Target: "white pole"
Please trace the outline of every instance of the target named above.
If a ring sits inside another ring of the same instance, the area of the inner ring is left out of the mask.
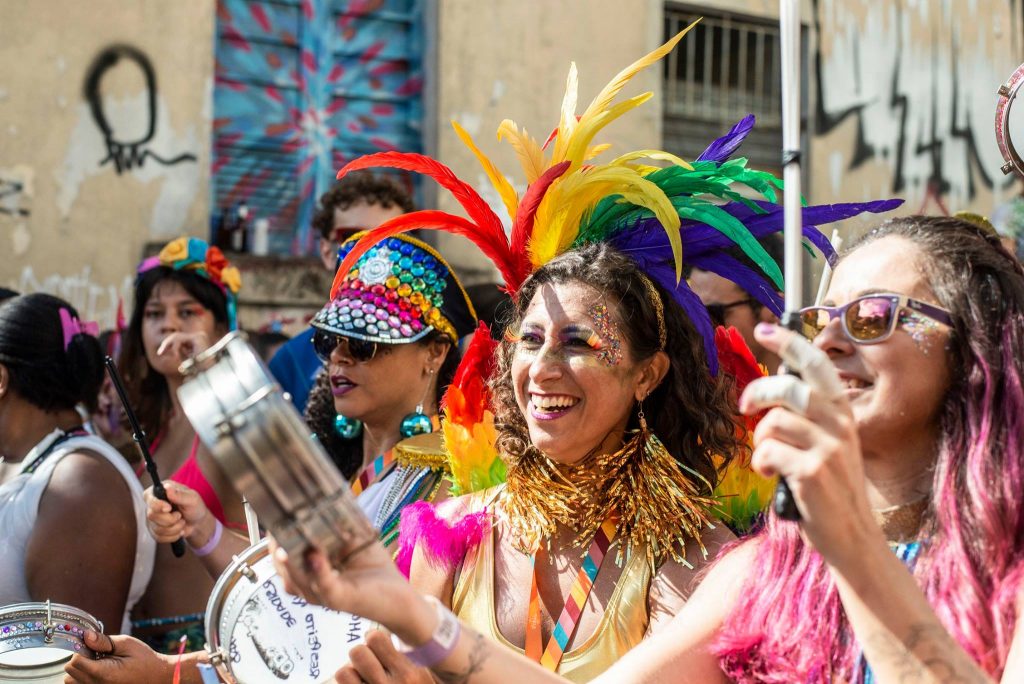
[[[784,203],[784,258],[785,308],[787,312],[795,312],[803,306],[802,295],[803,275],[800,158],[800,13],[799,0],[781,0],[780,15],[781,68],[782,78],[782,111]]]

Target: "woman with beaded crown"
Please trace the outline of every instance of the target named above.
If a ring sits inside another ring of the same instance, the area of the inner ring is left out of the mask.
[[[471,333],[476,322],[471,302],[456,275],[441,255],[421,241],[403,234],[374,247],[340,277],[340,287],[313,319],[311,344],[324,365],[306,404],[306,421],[341,472],[350,482],[359,505],[379,530],[386,546],[396,539],[401,508],[412,502],[444,497],[446,460],[440,445],[438,404],[459,363],[458,340]],[[150,528],[159,542],[180,538],[211,539],[215,530],[202,501],[193,493],[179,490],[178,511],[155,499],[150,502]],[[203,559],[210,574],[217,577],[246,544],[241,540],[219,535]],[[358,233],[341,244],[339,259],[345,257],[364,233]]]
[[[574,681],[586,681],[598,675],[646,636],[657,632],[686,603],[698,571],[731,535],[711,522],[720,458],[726,464],[745,447],[731,398],[732,373],[719,373],[716,336],[704,307],[680,278],[685,260],[742,281],[777,310],[776,284],[722,254],[727,247],[740,244],[773,280],[780,280],[779,267],[764,254],[755,237],[781,229],[781,208],[742,197],[732,186],[741,183],[773,200],[777,179],[746,168],[744,159],[726,161],[749,129],[746,121],[708,148],[694,164],[656,150],[636,151],[599,166],[585,163],[608,146],[590,144],[601,126],[650,98],[648,93],[612,106],[614,98],[632,75],[670,51],[684,32],[619,74],[576,120],[574,66],[549,160],[542,147],[506,120],[498,133],[512,137],[530,185],[523,198],[456,124],[456,131],[477,156],[514,219],[510,239],[493,213],[471,189],[440,164],[419,155],[384,153],[352,161],[339,175],[370,166],[392,166],[427,173],[455,194],[470,220],[432,211],[417,212],[381,225],[350,252],[343,268],[375,242],[412,227],[445,229],[472,238],[497,265],[515,299],[514,312],[491,381],[497,449],[508,466],[507,484],[445,503],[440,517],[414,506],[404,514],[402,550],[413,545],[412,584],[438,598],[470,626]],[[816,225],[894,204],[881,204],[807,208]],[[385,640],[370,638],[369,649],[391,669],[398,661]],[[360,667],[356,660],[339,678],[373,678],[374,665]],[[644,158],[671,162],[664,169],[641,164]],[[809,228],[806,234],[822,245],[821,234]]]

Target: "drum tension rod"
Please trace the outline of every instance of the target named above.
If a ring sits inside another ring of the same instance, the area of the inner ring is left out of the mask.
[[[52,617],[52,609],[51,602],[48,598],[46,601],[46,622],[43,631],[44,642],[48,644],[52,643],[54,634],[56,630],[56,627],[53,622]]]

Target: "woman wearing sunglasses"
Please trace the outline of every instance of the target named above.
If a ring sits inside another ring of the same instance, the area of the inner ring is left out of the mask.
[[[441,255],[420,240],[398,235],[375,246],[339,281],[335,297],[314,317],[312,346],[325,365],[307,403],[306,419],[342,473],[349,479],[362,509],[379,530],[386,545],[397,538],[399,515],[404,506],[414,501],[435,499],[442,487],[444,457],[438,429],[438,404],[459,363],[458,339],[473,332],[477,317],[462,284]],[[358,233],[343,243],[338,255],[343,259],[364,233]]]
[[[756,430],[755,468],[787,477],[803,519],[800,523],[772,519],[760,533],[737,543],[714,566],[667,629],[633,649],[595,682],[1018,682],[1023,680],[1024,478],[1024,275],[1019,264],[990,236],[970,224],[952,218],[910,217],[888,221],[846,253],[835,270],[826,305],[803,312],[810,343],[777,326],[759,326],[758,338],[804,376],[775,376],[751,383],[740,402],[747,413],[771,409]],[[308,559],[309,576],[288,565],[298,587],[315,586],[321,601],[377,619],[413,647],[431,647],[435,674],[468,682],[554,682],[562,680],[453,622],[451,614],[413,593],[377,549],[370,549],[338,573],[320,555]]]
[[[476,323],[473,307],[454,271],[434,249],[413,237],[398,236],[372,249],[342,279],[336,295],[313,317],[311,345],[325,365],[308,398],[305,419],[344,476],[349,479],[362,509],[380,531],[385,545],[396,539],[400,511],[411,502],[437,498],[443,488],[444,460],[438,428],[438,404],[459,363],[458,339],[472,332]],[[169,497],[176,510],[166,502],[150,499],[150,530],[163,543],[183,537],[199,551],[208,573],[218,577],[247,542],[237,536],[220,533],[202,498],[190,488],[168,483]],[[344,242],[338,254],[342,259],[364,233],[358,233]]]

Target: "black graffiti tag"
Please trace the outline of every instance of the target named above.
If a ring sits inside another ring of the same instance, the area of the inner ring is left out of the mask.
[[[157,163],[167,166],[189,161],[197,162],[196,155],[185,153],[166,159],[144,147],[154,136],[157,124],[157,109],[156,105],[157,89],[155,72],[147,56],[136,48],[128,45],[113,45],[100,52],[87,71],[84,87],[84,96],[90,107],[92,115],[103,136],[108,156],[99,162],[100,167],[111,162],[118,174],[137,168],[142,168],[147,159],[152,159]],[[121,140],[111,126],[104,110],[100,89],[102,77],[123,59],[137,66],[145,79],[146,89],[147,124],[143,136],[133,140]]]

